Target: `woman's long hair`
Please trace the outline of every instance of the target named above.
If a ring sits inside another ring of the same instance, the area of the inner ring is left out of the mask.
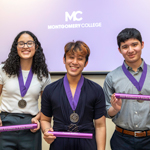
[[[36,48],[35,55],[33,57],[32,68],[32,72],[36,74],[37,74],[37,78],[41,81],[42,81],[42,77],[48,77],[48,73],[49,73],[47,68],[47,64],[45,62],[45,56],[43,52],[43,50],[40,43],[37,38],[32,32],[28,31],[23,31],[19,33],[14,40],[13,44],[12,45],[11,50],[6,61],[2,62],[4,64],[3,69],[9,76],[10,78],[13,74],[13,76],[19,76],[20,68],[20,58],[17,51],[17,45],[18,39],[19,39],[21,35],[25,33],[30,35],[33,39],[35,43],[35,50]]]

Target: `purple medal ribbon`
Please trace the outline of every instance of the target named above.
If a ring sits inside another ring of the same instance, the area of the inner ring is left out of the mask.
[[[75,93],[74,97],[73,99],[71,91],[67,77],[67,75],[65,75],[64,80],[64,85],[67,97],[69,101],[71,107],[74,112],[76,108],[78,103],[81,90],[81,88],[84,82],[84,78],[81,74],[81,77],[78,83]]]
[[[29,87],[33,76],[32,69],[31,67],[29,74],[28,73],[28,77],[26,81],[25,86],[24,84],[22,72],[21,67],[20,68],[20,73],[18,77],[20,89],[21,96],[22,96],[23,98],[26,93]]]
[[[128,78],[133,84],[137,89],[139,92],[141,91],[146,77],[147,71],[147,65],[144,61],[144,65],[142,74],[139,82],[137,81],[127,69],[125,66],[125,65],[123,62],[122,68],[125,74]]]

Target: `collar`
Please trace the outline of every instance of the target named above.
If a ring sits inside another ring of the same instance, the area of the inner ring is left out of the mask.
[[[144,60],[142,58],[142,63],[141,64],[137,70],[142,70],[143,71],[144,64]],[[124,61],[125,66],[128,70],[132,70],[132,67],[128,66],[125,62],[125,59]]]

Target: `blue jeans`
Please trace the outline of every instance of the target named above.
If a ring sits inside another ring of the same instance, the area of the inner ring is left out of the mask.
[[[124,134],[119,132],[115,130],[115,131],[112,137],[110,142],[111,148],[113,150],[150,150],[150,136],[142,137],[136,137],[129,135]]]
[[[37,132],[33,133],[28,129],[28,130],[13,131],[3,132],[0,133],[0,150],[41,150],[41,132],[39,129]],[[32,116],[28,114],[21,114],[5,113],[1,113],[1,118],[3,126],[13,125],[22,124],[30,124],[33,116]]]

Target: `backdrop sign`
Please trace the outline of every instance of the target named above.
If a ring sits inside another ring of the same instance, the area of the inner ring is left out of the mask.
[[[50,73],[51,72],[61,72],[65,71],[65,67],[63,63],[64,47],[66,43],[72,41],[81,40],[85,42],[90,47],[91,53],[88,66],[83,71],[90,72],[105,72],[110,71],[122,64],[123,58],[119,52],[118,49],[116,37],[121,30],[128,27],[132,27],[136,28],[141,32],[143,39],[145,43],[145,47],[141,56],[145,59],[146,63],[150,64],[150,46],[149,42],[150,30],[150,23],[149,18],[150,10],[149,8],[150,4],[150,0],[120,0],[100,0],[89,1],[85,0],[72,0],[74,1],[65,0],[0,0],[0,43],[1,49],[0,62],[4,61],[7,57],[14,39],[19,32],[24,30],[28,30],[32,32],[37,36],[43,47]]]

